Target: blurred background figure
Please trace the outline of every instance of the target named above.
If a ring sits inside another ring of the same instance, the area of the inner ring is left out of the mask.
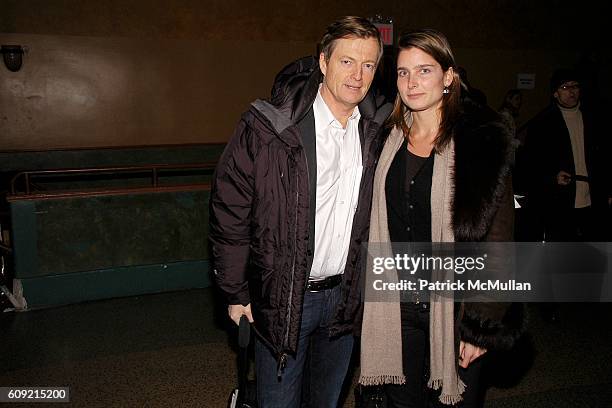
[[[551,104],[534,118],[528,126],[525,147],[525,161],[521,164],[526,169],[528,176],[526,185],[529,204],[540,223],[537,233],[540,240],[570,242],[602,240],[607,232],[605,228],[610,196],[609,167],[606,162],[606,153],[603,147],[605,134],[602,125],[602,117],[594,106],[587,106],[581,102],[581,82],[576,70],[560,69],[554,72],[551,81]]]
[[[517,120],[522,103],[522,92],[518,89],[510,89],[506,94],[498,111],[502,118],[503,122],[510,130],[513,136],[516,137],[517,135],[517,125],[516,127]]]

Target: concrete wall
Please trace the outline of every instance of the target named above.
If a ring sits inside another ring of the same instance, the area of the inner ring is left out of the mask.
[[[22,70],[13,74],[0,65],[0,150],[15,150],[210,142],[226,142],[241,113],[254,98],[267,97],[273,77],[281,67],[295,58],[313,53],[326,25],[340,15],[351,14],[370,16],[378,14],[393,17],[397,33],[406,27],[435,27],[446,33],[454,48],[459,64],[467,68],[472,84],[486,93],[492,106],[497,107],[506,90],[515,86],[517,72],[536,72],[536,90],[525,92],[522,122],[548,102],[547,79],[555,66],[576,64],[587,55],[601,66],[609,66],[610,56],[600,50],[598,35],[604,15],[592,1],[564,5],[561,1],[535,2],[524,0],[506,0],[494,2],[483,0],[427,0],[378,2],[364,1],[273,1],[213,0],[209,1],[111,0],[103,2],[91,0],[3,0],[0,15],[0,44],[20,44],[28,47]],[[609,68],[596,68],[599,78],[608,74]]]
[[[240,114],[254,98],[268,96],[274,73],[289,61],[312,52],[312,46],[301,43],[270,44],[259,41],[209,41],[158,39],[154,41],[128,38],[7,34],[0,36],[1,43],[27,44],[29,50],[21,70],[13,74],[0,65],[0,149],[32,149],[211,142],[226,141]]]

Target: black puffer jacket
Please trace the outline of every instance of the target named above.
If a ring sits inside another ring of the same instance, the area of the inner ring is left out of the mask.
[[[278,355],[296,352],[305,288],[313,255],[314,189],[316,185],[316,163],[314,119],[312,108],[322,77],[317,60],[311,57],[299,60],[285,68],[276,78],[270,102],[257,100],[242,117],[218,164],[214,178],[210,202],[210,237],[216,282],[231,304],[251,304],[258,336]],[[354,217],[351,240],[342,286],[342,296],[329,336],[350,332],[361,307],[361,278],[358,269],[361,243],[367,240],[373,177],[381,141],[382,124],[390,112],[392,106],[376,102],[369,93],[359,106],[361,117],[359,129],[362,152],[363,171],[357,211]]]

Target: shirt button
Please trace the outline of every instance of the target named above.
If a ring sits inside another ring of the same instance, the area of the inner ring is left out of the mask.
[[[412,209],[414,208],[412,204],[410,206],[409,204],[409,209],[413,210]]]
[[[416,182],[413,180],[411,180],[410,183],[412,185]]]
[[[406,226],[406,231],[410,231],[411,229],[411,228],[409,225],[407,228]]]

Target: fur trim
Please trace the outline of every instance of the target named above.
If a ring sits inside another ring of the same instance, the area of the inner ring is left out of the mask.
[[[453,211],[453,229],[456,241],[470,242],[483,240],[487,234],[504,193],[506,180],[509,173],[512,156],[511,136],[497,114],[488,108],[484,108],[465,100],[462,107],[464,111],[454,128],[455,154],[455,160],[454,179],[455,189],[452,207]]]
[[[508,350],[512,348],[516,342],[525,331],[527,322],[525,309],[523,304],[519,303],[494,303],[465,303],[463,316],[459,324],[460,337],[463,341],[491,350]]]

